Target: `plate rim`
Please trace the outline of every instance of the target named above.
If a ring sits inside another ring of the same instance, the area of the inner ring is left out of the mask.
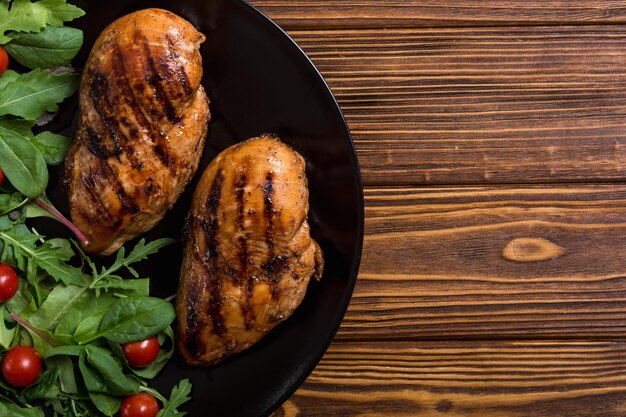
[[[263,12],[246,0],[234,0],[267,22],[285,38],[296,49],[309,65],[318,81],[324,87],[324,93],[333,104],[335,111],[341,122],[343,132],[350,145],[353,171],[356,175],[357,200],[357,234],[356,251],[352,259],[347,288],[342,297],[342,305],[338,313],[338,317],[332,325],[331,337],[322,344],[323,348],[322,352],[316,352],[316,357],[303,373],[293,380],[289,385],[287,390],[281,395],[276,403],[265,407],[260,416],[267,417],[287,401],[308,378],[317,366],[327,351],[342,323],[353,295],[359,271],[363,248],[365,224],[365,211],[363,181],[357,152],[351,132],[343,112],[334,94],[323,76],[307,54],[288,33],[273,20]]]

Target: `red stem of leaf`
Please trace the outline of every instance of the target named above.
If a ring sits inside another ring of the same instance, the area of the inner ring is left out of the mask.
[[[84,246],[88,246],[89,241],[85,235],[72,223],[65,217],[60,213],[40,200],[38,199],[33,200],[35,204],[47,211],[51,214],[59,221],[70,229]]]
[[[14,313],[10,313],[10,317],[12,318],[21,325],[34,333],[53,347],[57,346],[50,340],[41,332],[26,321]]]

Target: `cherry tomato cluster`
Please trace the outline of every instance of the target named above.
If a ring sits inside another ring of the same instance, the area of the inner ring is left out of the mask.
[[[0,370],[5,381],[15,387],[24,388],[36,382],[40,375],[42,366],[42,359],[36,350],[29,346],[16,346],[8,351],[4,356],[0,365]],[[145,340],[124,344],[122,350],[125,358],[129,365],[136,368],[145,368],[154,362],[159,355],[160,347],[157,336],[153,336]],[[120,410],[120,417],[155,417],[161,409],[155,397],[148,393],[143,392],[128,397],[123,401]],[[17,273],[12,267],[6,264],[0,263],[0,302],[4,303],[11,299],[17,291],[19,284]],[[2,68],[2,56],[0,51],[0,71]],[[4,178],[0,169],[0,184]]]

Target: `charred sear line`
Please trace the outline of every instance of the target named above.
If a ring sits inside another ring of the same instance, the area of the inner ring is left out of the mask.
[[[121,225],[121,219],[117,216],[115,216],[106,209],[103,205],[101,199],[100,187],[102,178],[99,170],[92,170],[81,178],[88,197],[91,202],[90,207],[92,207],[94,211],[84,211],[81,213],[91,221],[97,224],[105,223],[110,230],[115,230]]]
[[[239,258],[242,278],[246,276],[248,261],[248,251],[246,239],[243,237],[244,229],[244,220],[245,188],[247,181],[246,175],[243,171],[238,177],[235,183],[237,208],[237,225],[242,236],[241,235],[238,241],[239,245]]]
[[[289,256],[282,256],[275,256],[261,266],[262,269],[267,272],[268,275],[273,275],[278,272],[282,271],[284,269],[289,266],[288,260],[289,261],[291,257]]]
[[[122,206],[122,209],[128,213],[135,214],[139,212],[139,208],[135,200],[131,197],[127,195],[124,189],[122,184],[117,176],[113,171],[113,170],[106,160],[100,160],[100,170],[103,176],[107,180],[120,201]]]
[[[189,83],[189,79],[188,75],[185,71],[184,67],[180,65],[179,55],[177,51],[176,41],[170,34],[166,35],[167,51],[167,58],[166,62],[172,64],[173,68],[173,71],[177,76],[179,84],[183,88],[183,92],[177,92],[176,95],[177,98],[182,98],[183,94],[190,95],[193,91]],[[163,69],[170,72],[170,67],[168,67]]]
[[[238,253],[240,266],[240,270],[237,277],[239,282],[243,280],[247,280],[245,285],[246,295],[241,306],[246,329],[251,329],[255,318],[251,303],[251,299],[254,287],[253,280],[248,275],[248,250],[247,241],[245,237],[244,217],[245,193],[245,187],[247,183],[247,178],[245,174],[245,170],[246,166],[244,164],[244,172],[241,172],[235,183],[237,207],[237,225],[241,234],[238,240],[239,251]]]
[[[160,73],[154,58],[151,53],[149,43],[144,35],[140,34],[137,30],[136,35],[140,40],[143,47],[145,56],[149,67],[147,72],[146,70],[145,80],[153,89],[155,98],[162,108],[162,112],[171,123],[179,123],[180,119],[177,115],[174,107],[167,95],[167,92],[164,88],[164,83],[169,89],[167,78]]]
[[[146,132],[151,140],[156,143],[153,149],[155,153],[164,166],[171,170],[176,164],[175,158],[168,153],[163,132],[159,131],[148,119],[143,110],[137,98],[135,90],[130,84],[124,64],[125,57],[118,44],[114,44],[115,58],[113,61],[113,66],[116,77],[119,81],[120,93],[126,104],[130,109],[140,129],[133,126],[129,128],[132,140],[139,140],[139,130]],[[130,161],[132,157],[135,163],[131,162],[139,171],[144,167],[144,163],[131,156],[132,149],[126,153]]]
[[[187,317],[186,330],[184,340],[185,346],[188,352],[192,357],[197,358],[201,357],[204,353],[204,344],[199,343],[200,337],[200,331],[204,324],[201,317],[196,314],[200,310],[200,305],[202,290],[196,281],[192,281],[189,285],[187,293]]]
[[[203,226],[205,233],[205,240],[207,251],[204,257],[203,261],[207,274],[206,278],[210,297],[207,314],[211,317],[215,334],[222,336],[226,334],[225,321],[221,311],[222,307],[221,288],[221,280],[218,274],[218,267],[219,255],[217,251],[218,242],[217,237],[219,224],[218,213],[219,204],[221,196],[223,181],[223,174],[220,170],[216,175],[210,189],[206,203],[206,215],[208,220]]]
[[[273,203],[273,173],[268,171],[263,189],[264,191],[264,215],[266,223],[265,236],[265,241],[268,247],[268,252],[270,257],[273,257],[274,253],[274,229],[273,214],[274,210]]]
[[[120,132],[118,122],[114,113],[117,109],[115,97],[106,75],[98,71],[92,71],[90,74],[89,94],[94,109],[100,118],[105,128],[108,132],[112,143],[112,149],[107,147],[107,151],[111,156],[120,154],[124,151],[120,143],[120,139],[126,142],[127,138]],[[100,146],[106,146],[103,142]]]
[[[165,143],[157,143],[153,148],[154,152],[157,156],[163,165],[172,171],[176,166],[176,159],[169,152]]]
[[[85,131],[87,140],[86,145],[90,152],[97,157],[101,159],[106,159],[115,155],[114,149],[110,149],[106,146],[104,142],[94,130],[90,127],[86,127]]]

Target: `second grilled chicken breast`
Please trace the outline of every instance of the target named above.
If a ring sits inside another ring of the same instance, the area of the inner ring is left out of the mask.
[[[278,324],[288,318],[303,300],[311,277],[320,278],[323,267],[322,251],[310,235],[307,217],[309,207],[307,182],[304,159],[287,145],[270,136],[262,136],[231,147],[216,157],[206,169],[195,192],[187,227],[187,234],[177,300],[178,332],[178,348],[184,360],[190,364],[207,365],[219,362],[227,356],[241,351],[254,344]]]
[[[183,18],[162,9],[146,9],[122,17],[108,26],[96,41],[85,66],[79,93],[79,118],[76,139],[66,158],[65,184],[67,188],[72,221],[91,241],[85,249],[90,253],[105,255],[113,253],[126,241],[150,229],[158,223],[175,202],[197,169],[204,144],[209,120],[209,101],[200,83],[203,72],[199,46],[206,38]]]

